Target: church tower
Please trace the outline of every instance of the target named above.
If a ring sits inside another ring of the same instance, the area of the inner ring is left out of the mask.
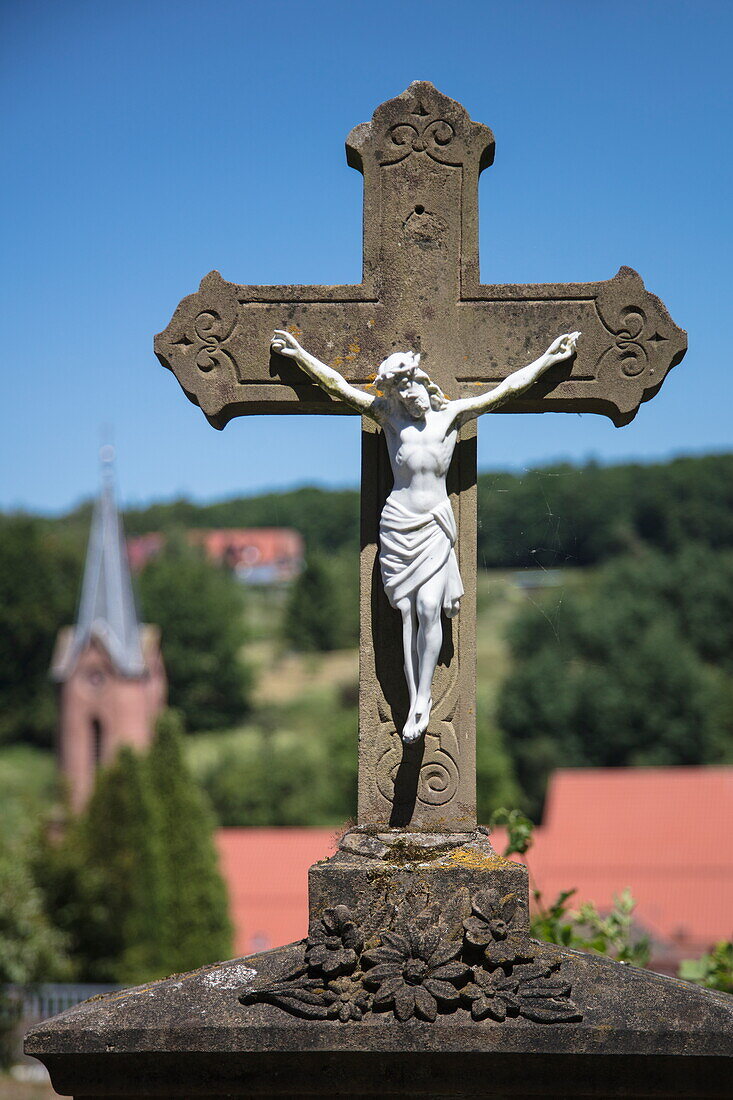
[[[115,496],[112,447],[104,447],[101,452],[102,484],[93,514],[76,626],[62,628],[57,639],[51,670],[52,678],[60,684],[58,744],[59,764],[68,785],[72,810],[80,812],[94,787],[96,768],[112,761],[122,744],[143,750],[151,744],[156,716],[166,704],[167,688],[158,628],[138,622],[122,527]]]

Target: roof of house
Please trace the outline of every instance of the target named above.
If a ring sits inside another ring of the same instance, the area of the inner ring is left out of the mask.
[[[277,828],[220,828],[216,835],[222,870],[230,894],[230,910],[235,931],[235,953],[245,955],[298,940],[307,934],[308,918],[307,873],[311,865],[333,853],[336,848],[336,833],[334,829],[281,827]]]
[[[301,533],[295,529],[282,527],[191,529],[185,534],[190,545],[203,546],[208,558],[216,562],[255,570],[271,566],[292,568],[299,565],[304,555],[304,542]],[[159,532],[152,532],[128,539],[128,553],[133,569],[140,571],[152,557],[159,555],[165,544],[165,535]]]
[[[577,888],[573,903],[591,899],[601,909],[611,907],[614,895],[628,886],[637,902],[636,918],[655,938],[703,949],[715,940],[733,936],[733,766],[602,769],[563,769],[554,774],[550,783],[543,824],[527,860],[536,885],[549,901],[562,889]]]
[[[121,521],[115,497],[112,448],[103,448],[101,489],[94,508],[88,545],[77,621],[68,644],[57,648],[51,671],[52,677],[58,681],[66,680],[73,670],[81,652],[92,639],[98,640],[104,647],[117,671],[123,676],[138,677],[144,673],[145,667],[140,628],[133,592]]]
[[[237,552],[250,556],[248,564],[270,563],[282,558],[302,558],[304,546],[302,535],[296,529],[275,527],[260,527],[258,528],[229,528],[201,530],[192,529],[189,533],[191,541],[203,544],[211,557],[217,559],[224,558],[228,553]]]
[[[733,935],[733,767],[678,767],[674,768],[562,769],[551,777],[544,824],[536,830],[534,844],[526,859],[533,882],[550,902],[562,890],[576,888],[573,905],[592,899],[601,910],[611,908],[614,896],[628,886],[637,900],[636,921],[660,943],[676,944],[683,954],[699,954],[714,942]],[[335,851],[334,829],[262,828],[219,829],[217,837],[223,873],[229,885],[237,953],[246,954],[301,938],[307,931],[307,867]],[[506,833],[498,828],[491,837],[497,851],[503,851]]]

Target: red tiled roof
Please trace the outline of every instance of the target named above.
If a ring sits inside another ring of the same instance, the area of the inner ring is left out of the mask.
[[[150,533],[145,535],[128,538],[126,543],[127,553],[131,569],[135,572],[141,571],[149,560],[157,556],[161,551],[165,541],[164,536],[159,533]]]
[[[289,528],[255,528],[191,529],[185,535],[190,545],[203,545],[208,559],[231,567],[256,569],[265,566],[275,566],[289,574],[296,573],[304,554],[304,541],[299,531]],[[159,555],[165,544],[165,535],[157,531],[128,539],[127,544],[128,557],[133,571],[140,571],[150,559]]]
[[[572,904],[592,899],[601,910],[612,905],[613,895],[628,886],[637,901],[636,915],[640,924],[660,940],[677,942],[702,951],[715,940],[733,936],[733,767],[671,767],[667,768],[579,769],[558,771],[551,779],[543,825],[527,858],[536,884],[549,901],[562,889],[578,888]]]
[[[303,538],[297,530],[286,528],[268,528],[192,530],[187,534],[191,542],[204,545],[208,557],[213,560],[233,564],[241,562],[246,565],[268,565],[282,561],[299,560],[303,555]]]
[[[276,828],[220,828],[215,835],[223,872],[230,893],[230,911],[235,930],[235,951],[237,955],[245,955],[298,940],[307,934],[308,918],[307,871],[313,863],[332,854],[336,846],[334,829],[280,827]]]
[[[603,911],[613,905],[613,896],[628,886],[637,900],[636,919],[658,941],[677,946],[679,956],[699,954],[717,940],[733,935],[733,767],[679,767],[665,768],[559,770],[551,778],[543,826],[535,831],[535,842],[527,857],[533,884],[542,890],[546,902],[552,901],[561,890],[576,888],[572,906],[591,900]],[[217,839],[225,877],[229,885],[237,951],[244,954],[301,938],[307,931],[307,867],[330,854],[335,848],[334,830],[285,828],[219,829]],[[506,833],[498,828],[491,837],[497,850],[502,852]]]

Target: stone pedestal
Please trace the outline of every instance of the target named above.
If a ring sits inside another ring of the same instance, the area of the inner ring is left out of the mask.
[[[179,1098],[310,1097],[432,1097],[729,1096],[733,1066],[733,998],[595,956],[540,943],[529,938],[526,870],[496,855],[482,833],[458,839],[350,833],[335,856],[310,868],[311,925],[306,941],[93,999],[31,1030],[25,1049],[48,1066],[56,1091],[83,1100],[93,1097]]]
[[[311,866],[309,873],[309,911],[311,925],[322,919],[326,910],[337,905],[347,905],[367,940],[395,924],[407,923],[444,928],[454,939],[463,936],[463,921],[471,917],[471,897],[489,891],[499,899],[512,897],[513,928],[527,935],[529,926],[528,876],[524,865],[496,855],[484,831],[456,838],[455,834],[383,833],[354,831],[342,838],[335,856]]]

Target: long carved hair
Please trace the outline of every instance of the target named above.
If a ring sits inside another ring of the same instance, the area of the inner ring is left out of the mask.
[[[431,408],[435,411],[440,411],[448,405],[448,399],[441,389],[419,365],[420,361],[420,354],[412,352],[395,352],[390,355],[381,363],[376,375],[374,383],[375,387],[382,392],[385,398],[391,402],[397,400],[393,391],[398,380],[406,376],[424,385],[429,396]]]

